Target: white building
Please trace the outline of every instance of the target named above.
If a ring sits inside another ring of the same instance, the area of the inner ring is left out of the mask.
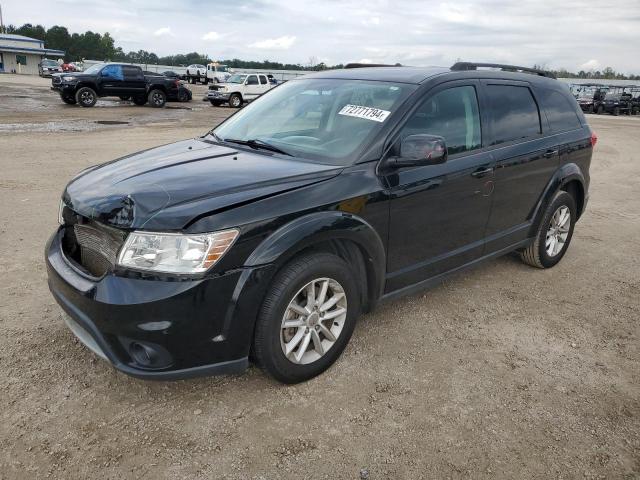
[[[41,60],[48,57],[55,60],[64,56],[64,51],[59,50],[45,49],[43,41],[19,35],[11,34],[4,34],[0,33],[0,72],[12,73],[10,72],[33,74],[38,74],[38,65]]]

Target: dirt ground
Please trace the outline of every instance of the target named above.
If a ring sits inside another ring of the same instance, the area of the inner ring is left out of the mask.
[[[591,198],[586,213],[577,225],[570,251],[556,268],[546,271],[532,269],[510,255],[449,279],[427,292],[387,303],[362,318],[343,356],[331,370],[304,385],[286,386],[273,382],[254,367],[241,376],[207,378],[169,383],[144,382],[120,374],[80,345],[62,323],[60,311],[48,291],[43,256],[44,243],[56,226],[59,196],[66,182],[81,168],[141,149],[202,134],[232,111],[199,101],[205,87],[198,87],[193,101],[164,111],[103,100],[94,110],[64,105],[41,78],[0,75],[0,285],[0,478],[121,478],[316,479],[640,478],[640,117],[589,116],[599,138],[592,166]],[[125,121],[129,124],[103,125],[95,121]]]

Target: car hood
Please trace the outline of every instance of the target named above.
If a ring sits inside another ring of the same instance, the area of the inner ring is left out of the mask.
[[[64,203],[78,214],[118,228],[160,230],[180,230],[196,219],[224,210],[329,179],[339,174],[343,167],[308,162],[297,159],[236,149],[202,139],[192,139],[155,148],[127,156],[80,172],[67,186],[63,195]]]

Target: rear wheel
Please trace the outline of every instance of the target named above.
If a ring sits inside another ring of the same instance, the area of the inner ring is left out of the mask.
[[[587,108],[587,112],[585,113],[590,113],[590,114],[594,113],[594,109],[593,105],[591,105]]]
[[[577,215],[575,200],[571,194],[561,190],[557,192],[548,206],[541,221],[533,243],[521,252],[521,258],[525,263],[538,268],[551,268],[559,262],[566,252],[571,240]]]
[[[257,321],[252,352],[259,365],[277,380],[286,383],[295,383],[307,380],[323,372],[333,364],[345,348],[352,334],[359,311],[358,287],[350,268],[344,260],[332,254],[321,253],[303,256],[293,260],[278,273],[265,298]]]
[[[620,112],[620,111],[619,107],[614,107],[613,111],[612,112],[613,115],[615,116],[619,116]]]
[[[214,100],[210,100],[211,105],[215,107],[217,107],[221,106],[221,102],[219,101]]]
[[[242,105],[242,98],[239,93],[235,93],[230,96],[229,101],[229,105],[234,108],[240,108]]]
[[[88,87],[82,87],[76,92],[75,99],[77,103],[84,107],[93,107],[97,101],[97,94],[92,88]]]
[[[138,106],[142,106],[146,104],[147,100],[148,99],[144,96],[138,96],[133,98],[133,103]]]
[[[190,99],[188,92],[184,88],[180,88],[180,89],[178,93],[178,101],[181,102],[188,102]]]
[[[158,89],[154,89],[149,92],[148,98],[148,102],[151,107],[156,108],[161,108],[165,106],[166,100],[166,95],[163,91]]]
[[[600,115],[604,113],[604,107],[603,105],[599,105],[597,109],[597,114],[599,114]]]

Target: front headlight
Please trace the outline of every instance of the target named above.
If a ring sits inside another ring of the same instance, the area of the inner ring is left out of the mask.
[[[76,80],[77,77],[75,76],[66,76],[61,79],[64,81],[72,81]]]
[[[213,233],[188,235],[169,233],[132,232],[128,237],[118,256],[118,264],[123,267],[158,272],[185,274],[203,273],[214,265],[228,250],[236,239],[239,233],[237,229],[232,229]]]

